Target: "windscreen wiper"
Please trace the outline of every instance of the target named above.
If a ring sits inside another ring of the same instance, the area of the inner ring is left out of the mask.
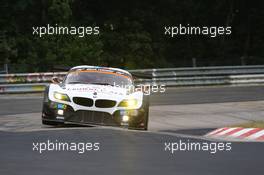
[[[73,81],[71,82],[66,83],[68,84],[87,84],[87,83],[79,81]]]
[[[102,85],[106,85],[115,86],[113,84],[105,83],[101,83],[97,82],[99,83],[89,83],[91,84]]]

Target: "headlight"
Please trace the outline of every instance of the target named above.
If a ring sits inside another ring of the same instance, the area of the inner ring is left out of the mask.
[[[122,117],[122,121],[124,122],[128,122],[129,120],[129,116],[126,115]]]
[[[118,106],[121,107],[136,107],[138,103],[139,102],[135,99],[126,99],[128,100],[124,100],[120,102]]]
[[[69,101],[70,103],[70,99],[69,96],[67,94],[63,94],[58,92],[54,92],[54,98],[60,100],[65,101]]]

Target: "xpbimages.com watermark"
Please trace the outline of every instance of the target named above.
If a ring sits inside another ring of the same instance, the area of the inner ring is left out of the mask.
[[[32,27],[32,34],[37,36],[41,37],[45,35],[75,35],[81,38],[86,36],[87,35],[99,35],[100,33],[100,28],[97,26],[91,27],[93,26],[85,26],[87,27],[81,26],[77,26],[79,27],[73,26],[58,26],[57,24],[53,25],[47,24],[46,26],[42,26]]]
[[[164,151],[168,152],[172,154],[176,153],[177,152],[185,152],[191,151],[195,152],[200,151],[208,152],[212,154],[219,152],[231,151],[232,149],[232,143],[230,142],[190,142],[189,140],[185,141],[180,140],[177,142],[165,142],[164,145]]]
[[[82,154],[86,152],[97,151],[101,150],[100,149],[100,143],[96,142],[65,142],[56,140],[54,141],[48,140],[44,142],[33,142],[32,145],[32,150],[41,154],[45,152],[57,151],[62,152],[68,151],[71,152],[75,152],[79,154]]]
[[[125,85],[127,84],[122,85],[113,83],[113,85],[101,85],[102,87],[103,88],[85,87],[69,87],[68,86],[67,91],[80,91],[78,92],[87,91],[94,91],[98,93],[108,93],[106,92],[110,89],[116,88],[116,91],[120,88],[124,89],[127,91],[127,95],[140,91],[141,92],[145,95],[148,95],[146,96],[156,93],[165,93],[166,91],[166,86],[162,84],[160,85],[155,84],[153,85],[149,84],[145,84],[133,85]],[[121,93],[117,92],[111,91],[113,93],[119,94]]]
[[[232,27],[230,26],[192,26],[189,24],[185,25],[179,24],[180,25],[170,26],[165,26],[164,29],[164,35],[166,35],[172,38],[182,35],[203,35],[208,36],[213,38],[216,37],[223,35],[231,35],[232,31]]]
[[[166,85],[164,84],[143,84],[131,85],[121,84],[121,85],[114,83],[114,85],[113,86],[117,88],[123,88],[127,90],[128,92],[133,93],[139,91],[143,92],[145,96],[146,95],[150,95],[154,93],[165,93],[166,91]]]

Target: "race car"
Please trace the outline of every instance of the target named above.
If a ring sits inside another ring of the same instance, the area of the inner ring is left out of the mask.
[[[149,109],[149,96],[143,94],[144,92],[135,90],[134,80],[131,74],[127,71],[117,68],[90,66],[82,65],[84,66],[78,66],[71,68],[65,77],[61,80],[57,77],[52,77],[52,83],[45,88],[42,114],[42,124],[47,125],[69,124],[92,125],[103,125],[125,127],[125,128],[146,130],[148,129]]]

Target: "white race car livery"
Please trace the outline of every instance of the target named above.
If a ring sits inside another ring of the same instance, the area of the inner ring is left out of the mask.
[[[142,129],[147,130],[148,125],[149,97],[140,91],[133,92],[134,87],[132,75],[128,72],[121,69],[104,67],[90,66],[76,66],[78,67],[73,67],[62,81],[55,77],[53,78],[53,82],[46,88],[43,105],[42,116],[42,124],[53,125],[68,123],[91,125],[99,125],[122,126],[134,129]]]

